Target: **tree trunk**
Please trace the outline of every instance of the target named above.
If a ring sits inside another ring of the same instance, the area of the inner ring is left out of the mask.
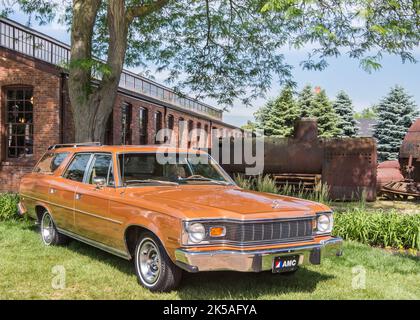
[[[71,56],[69,82],[69,92],[75,127],[75,142],[88,142],[97,141],[104,142],[107,122],[114,105],[126,51],[127,41],[128,24],[125,11],[124,0],[108,0],[108,26],[110,37],[108,56],[106,63],[109,70],[102,78],[97,87],[92,86],[92,67],[86,67],[86,62],[92,61],[92,40],[95,20],[101,1],[97,0],[73,0],[73,11]]]

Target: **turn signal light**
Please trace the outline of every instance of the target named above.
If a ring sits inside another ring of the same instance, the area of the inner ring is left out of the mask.
[[[226,234],[226,230],[225,227],[211,227],[209,230],[209,235],[212,237],[222,237]]]

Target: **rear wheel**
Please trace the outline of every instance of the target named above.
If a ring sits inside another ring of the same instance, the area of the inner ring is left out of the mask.
[[[135,267],[138,280],[140,284],[151,291],[168,292],[176,288],[179,284],[182,277],[182,270],[175,265],[170,259],[159,240],[150,232],[144,232],[139,239],[135,251]]]
[[[60,245],[65,244],[68,242],[68,238],[64,235],[59,233],[49,212],[45,210],[42,215],[41,220],[40,228],[42,241],[46,246],[55,245]]]

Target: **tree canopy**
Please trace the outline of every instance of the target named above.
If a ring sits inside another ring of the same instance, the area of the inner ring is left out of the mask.
[[[350,137],[354,137],[357,133],[358,128],[357,127],[357,123],[354,117],[354,110],[352,102],[349,96],[344,91],[340,91],[333,102],[333,107],[335,111],[339,117],[338,128],[341,130],[340,135]]]
[[[401,86],[394,86],[390,91],[387,96],[383,98],[377,106],[378,121],[374,130],[374,136],[378,142],[378,157],[380,161],[397,159],[400,146],[405,135],[408,129],[419,114],[417,107],[411,97]]]
[[[418,46],[420,38],[419,0],[355,0],[350,2],[345,0],[325,0],[321,1],[301,0],[154,0],[85,0],[98,8],[95,18],[92,46],[93,56],[106,59],[108,55],[109,41],[112,35],[108,26],[109,6],[114,2],[121,2],[129,26],[124,64],[129,67],[134,66],[148,67],[153,64],[160,71],[167,70],[168,82],[180,90],[187,89],[202,97],[215,98],[220,104],[229,105],[237,98],[248,104],[251,99],[265,93],[270,86],[274,75],[282,81],[292,81],[292,67],[281,52],[288,46],[308,51],[308,58],[300,63],[305,69],[324,69],[328,64],[328,57],[336,57],[343,53],[360,61],[361,66],[368,70],[380,69],[380,61],[384,53],[399,55],[403,61],[415,61],[412,50]],[[72,1],[18,0],[21,10],[29,14],[38,22],[45,23],[53,19],[61,6],[65,5],[65,15],[59,20],[71,26],[73,14]],[[314,48],[306,49],[307,44]]]
[[[292,68],[282,52],[287,48],[296,48],[308,51],[308,57],[300,63],[304,69],[324,69],[328,64],[328,58],[345,54],[360,61],[360,65],[368,71],[380,68],[380,61],[383,53],[398,55],[404,61],[414,62],[413,50],[418,46],[420,37],[419,0],[355,0],[350,2],[345,0],[175,0],[65,0],[61,1],[35,0],[16,0],[21,10],[40,23],[50,22],[64,6],[64,13],[59,19],[71,29],[71,62],[69,66],[69,94],[75,117],[76,140],[103,140],[106,126],[116,95],[122,67],[142,66],[144,70],[153,65],[160,71],[165,71],[168,83],[180,92],[188,92],[200,98],[209,97],[224,106],[232,105],[236,99],[247,105],[255,98],[264,95],[271,86],[274,79],[289,85],[293,85]],[[102,79],[97,87],[91,87],[92,74],[102,74]],[[1,14],[11,13],[10,7]],[[93,56],[103,60],[99,63]]]

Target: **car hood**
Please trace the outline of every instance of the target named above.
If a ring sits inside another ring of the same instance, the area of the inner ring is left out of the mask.
[[[209,186],[179,186],[181,187],[163,188],[150,192],[132,193],[133,197],[137,198],[141,197],[146,203],[153,204],[158,204],[167,210],[177,211],[192,218],[201,217],[213,217],[246,218],[261,218],[261,213],[267,218],[279,217],[284,215],[292,217],[292,216],[313,215],[315,212],[329,210],[326,206],[310,201],[297,198],[246,190],[235,187]]]

